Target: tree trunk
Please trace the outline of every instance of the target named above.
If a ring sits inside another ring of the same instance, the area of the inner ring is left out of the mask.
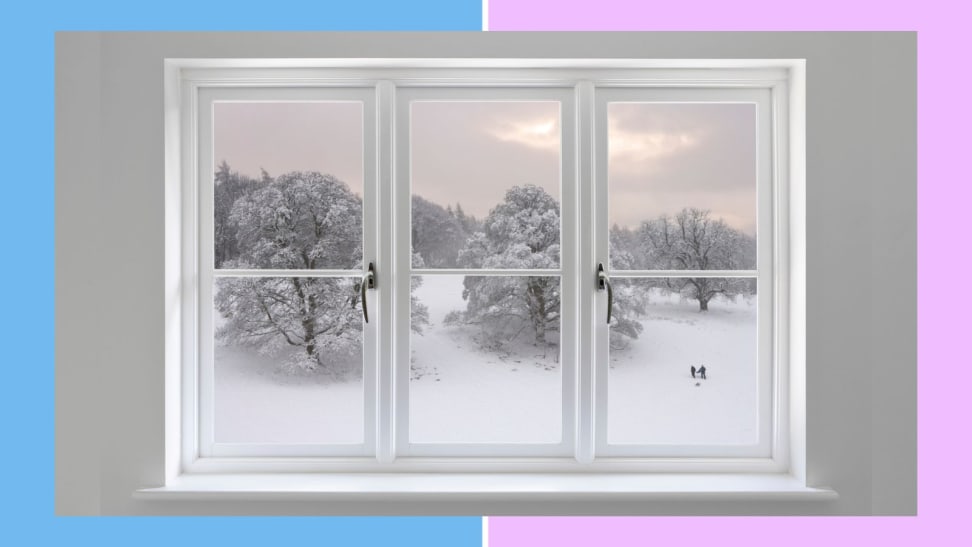
[[[542,345],[546,343],[545,334],[545,327],[544,322],[541,318],[534,319],[535,339],[535,343],[538,345]]]
[[[321,364],[316,351],[316,333],[317,328],[316,313],[316,304],[314,296],[306,294],[299,278],[291,278],[291,282],[303,304],[301,324],[304,331],[303,342],[306,354],[309,360],[316,360],[318,364]]]
[[[302,322],[302,324],[304,331],[304,345],[308,358],[316,358],[316,348],[315,329],[316,323],[313,318],[305,317]]]
[[[695,296],[699,302],[699,311],[702,312],[708,311],[708,301],[712,298],[712,294],[709,289],[710,287],[709,282],[710,280],[706,278],[698,278],[690,280],[695,290]]]
[[[546,308],[542,293],[541,292],[539,305],[536,313],[533,319],[535,334],[535,343],[541,345],[545,343],[545,338]]]
[[[531,319],[533,324],[535,337],[535,344],[542,345],[546,342],[545,334],[546,330],[546,316],[547,314],[544,287],[542,281],[529,282],[528,291],[535,303],[531,311]]]

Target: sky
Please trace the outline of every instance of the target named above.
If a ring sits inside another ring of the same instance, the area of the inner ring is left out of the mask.
[[[685,207],[709,209],[714,217],[724,219],[728,224],[749,234],[755,234],[757,201],[756,190],[756,110],[754,104],[730,103],[618,103],[608,104],[608,149],[609,223],[635,227],[643,220],[674,213]]]
[[[218,102],[214,104],[214,166],[225,160],[233,170],[258,179],[263,168],[273,177],[292,171],[316,171],[333,175],[348,184],[352,191],[361,195],[363,187],[363,107],[361,102]]]
[[[561,154],[560,104],[556,102],[412,102],[411,104],[411,168],[412,192],[441,205],[460,203],[466,213],[481,218],[502,201],[507,190],[516,185],[532,184],[542,187],[560,202]]]
[[[756,112],[753,104],[613,103],[608,105],[608,147],[609,223],[636,228],[642,221],[690,207],[710,209],[714,216],[747,233],[756,233]],[[460,203],[467,214],[483,218],[512,185],[536,184],[560,201],[561,151],[560,103],[539,101],[449,102],[416,101],[410,107],[412,193],[444,206]],[[313,170],[334,175],[360,194],[362,190],[362,103],[352,102],[297,103],[216,103],[215,108],[215,160],[226,160],[235,171],[258,177],[261,167],[274,176],[294,170]]]

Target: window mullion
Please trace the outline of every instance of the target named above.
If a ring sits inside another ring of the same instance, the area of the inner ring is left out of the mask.
[[[411,236],[409,162],[410,146],[408,124],[401,119],[402,113],[398,111],[398,88],[392,82],[382,82],[379,88],[388,91],[381,99],[383,124],[382,128],[384,149],[382,155],[388,167],[383,178],[388,180],[385,198],[390,204],[390,215],[383,218],[389,225],[387,241],[391,246],[389,267],[393,269],[391,278],[394,303],[390,311],[393,316],[391,326],[388,371],[383,393],[388,393],[389,414],[385,425],[387,437],[383,437],[383,441],[390,441],[378,458],[391,460],[402,455],[407,448],[409,417],[410,327]]]
[[[577,231],[577,259],[573,265],[578,294],[577,305],[577,334],[578,353],[576,391],[576,413],[575,458],[582,463],[592,463],[595,455],[595,411],[594,370],[596,345],[592,336],[595,327],[593,321],[595,298],[593,266],[596,262],[596,247],[591,235],[595,233],[595,208],[600,203],[595,199],[594,124],[594,85],[588,81],[581,81],[575,88],[576,111],[577,187]]]
[[[376,390],[377,394],[376,457],[379,463],[389,463],[395,459],[395,434],[394,429],[397,400],[394,396],[395,372],[393,368],[394,360],[394,338],[396,291],[401,285],[397,278],[407,273],[397,269],[395,261],[396,244],[401,244],[394,241],[396,212],[395,195],[393,191],[394,155],[394,119],[395,85],[389,81],[380,81],[376,87],[377,119],[377,191],[375,195],[379,213],[376,223],[378,227],[378,238],[376,252],[379,280],[378,291],[380,296],[377,335],[378,352]]]

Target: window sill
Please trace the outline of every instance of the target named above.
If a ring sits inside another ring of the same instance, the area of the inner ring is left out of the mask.
[[[809,487],[788,474],[651,474],[617,473],[596,475],[561,473],[529,474],[439,474],[428,473],[388,474],[344,473],[339,474],[188,474],[179,476],[166,486],[140,489],[132,493],[136,499],[157,501],[262,501],[273,500],[296,501],[304,500],[347,501],[476,500],[508,500],[555,499],[570,501],[618,499],[623,500],[774,500],[823,501],[838,499],[837,492],[828,488]]]

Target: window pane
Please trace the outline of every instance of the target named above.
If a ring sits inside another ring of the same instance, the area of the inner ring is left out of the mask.
[[[216,268],[327,269],[352,269],[360,267],[362,232],[363,156],[363,110],[360,102],[216,102],[214,106],[214,253]]]
[[[215,283],[215,441],[221,443],[361,443],[363,439],[362,329],[357,278],[246,278],[218,278]]]
[[[411,141],[412,247],[425,268],[557,268],[559,264],[561,139],[559,102],[505,102],[411,102]]]
[[[665,279],[615,279],[615,318],[611,326],[611,343],[608,382],[608,442],[614,444],[755,444],[758,440],[757,300],[755,279],[689,279],[669,278]]]
[[[611,265],[613,269],[756,269],[757,186],[756,109],[754,104],[710,103],[636,103],[616,102],[608,104],[608,180]]]
[[[561,438],[560,308],[560,284],[558,277],[457,276],[456,275],[413,277],[410,399],[410,442],[418,443],[557,443]]]

